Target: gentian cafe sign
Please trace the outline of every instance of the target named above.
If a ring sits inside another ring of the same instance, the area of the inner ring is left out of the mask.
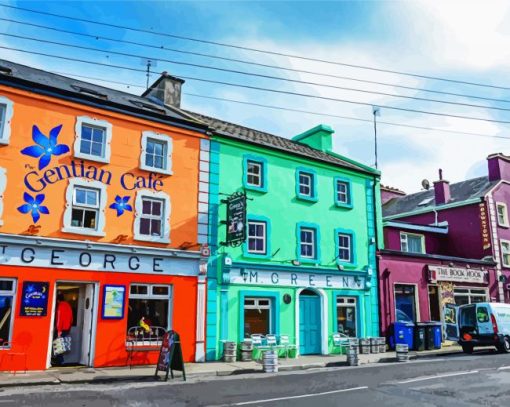
[[[226,218],[226,227],[227,225],[226,241],[223,245],[232,246],[239,246],[245,241],[246,237],[246,195],[243,193],[235,193],[227,198],[229,199],[221,201],[225,203],[227,207]]]
[[[45,204],[45,192],[48,187],[59,182],[72,178],[82,178],[100,182],[108,186],[117,183],[128,193],[139,189],[149,189],[158,192],[162,190],[164,185],[161,174],[150,173],[146,176],[128,172],[121,174],[119,178],[115,180],[112,172],[81,160],[72,160],[68,163],[48,168],[54,156],[60,156],[70,152],[69,145],[58,143],[58,138],[62,128],[62,124],[51,129],[48,136],[44,135],[35,124],[32,130],[32,138],[35,144],[21,150],[22,155],[38,159],[36,169],[27,163],[26,167],[30,169],[25,175],[23,180],[26,191],[23,195],[23,203],[16,209],[23,214],[30,214],[34,223],[38,222],[42,215],[50,215],[50,209]],[[115,210],[118,217],[127,212],[133,212],[130,195],[116,195],[114,201],[108,207]]]

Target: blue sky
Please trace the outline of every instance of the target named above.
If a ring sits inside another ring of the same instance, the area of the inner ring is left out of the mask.
[[[0,0],[1,3],[104,22],[226,43],[347,63],[510,87],[510,78],[505,73],[510,72],[510,2],[445,1],[439,2],[360,1],[228,2],[152,2],[148,1],[116,2],[19,2]],[[187,80],[184,86],[183,107],[290,138],[320,123],[329,124],[335,129],[335,151],[370,165],[373,165],[373,127],[371,123],[276,110],[204,99],[189,94],[203,95],[366,119],[371,119],[371,107],[232,87]],[[510,140],[443,133],[380,124],[378,128],[379,144],[379,161],[384,183],[412,192],[419,191],[422,178],[437,179],[437,168],[442,168],[447,179],[453,182],[486,173],[485,157],[492,152],[510,153]],[[343,87],[490,106],[510,109],[510,103],[492,102],[440,95],[308,74],[271,69],[60,33],[1,20],[0,32],[103,49],[111,54],[63,47],[0,35],[0,45],[20,48],[103,63],[143,69],[142,59],[115,55],[110,52],[125,52],[143,56],[252,72]],[[510,100],[510,91],[456,84],[245,51],[68,20],[0,7],[0,17],[101,36],[134,41],[326,74],[340,75],[407,86]],[[175,75],[223,81],[366,103],[510,121],[510,112],[428,102],[252,77],[159,61],[153,71],[167,71]],[[143,73],[97,66],[4,50],[0,50],[0,57],[56,72],[102,78],[91,82],[139,94],[144,90],[145,78]],[[510,125],[393,111],[382,107],[380,121],[510,137]],[[141,87],[114,84],[107,80],[130,83]]]

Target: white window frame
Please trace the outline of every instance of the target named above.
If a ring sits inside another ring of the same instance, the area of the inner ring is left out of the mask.
[[[105,222],[105,210],[107,202],[107,190],[106,185],[98,181],[81,178],[71,178],[66,191],[66,205],[63,217],[63,225],[62,232],[84,235],[104,237],[107,234],[104,232]],[[74,189],[80,187],[99,190],[99,206],[97,223],[95,230],[87,228],[76,227],[71,225],[73,204],[74,200]]]
[[[306,259],[316,259],[316,254],[317,234],[317,230],[313,228],[301,227],[299,231],[300,245],[300,257]],[[303,242],[302,237],[301,239],[301,234],[303,231],[310,232],[312,232],[312,243],[307,242]],[[312,249],[312,254],[311,256],[303,255],[301,249],[303,245],[304,244],[308,246],[311,245]]]
[[[170,196],[162,191],[158,192],[147,189],[139,189],[136,195],[135,204],[135,216],[133,234],[135,240],[142,241],[160,243],[170,243],[170,219],[171,207]],[[162,232],[161,236],[152,236],[144,235],[139,233],[141,216],[143,207],[143,197],[164,201],[162,207],[163,211]]]
[[[4,225],[3,224],[3,220],[2,218],[4,206],[4,193],[6,189],[7,183],[7,170],[4,168],[0,167],[0,226]]]
[[[3,116],[2,120],[0,124],[0,145],[8,145],[10,141],[11,129],[11,125],[13,114],[13,102],[9,99],[3,96],[0,96],[0,105],[3,105],[5,107]]]
[[[349,188],[350,183],[341,180],[337,180],[336,183],[336,200],[338,203],[345,204],[349,204],[350,199],[349,198],[350,193]],[[343,185],[345,187],[345,191],[343,192],[339,191],[339,185]],[[345,196],[345,200],[338,198],[341,196],[339,195]]]
[[[488,288],[478,287],[455,286],[453,291],[454,299],[455,301],[455,297],[467,296],[468,298],[469,304],[473,304],[475,303],[471,301],[473,297],[482,297],[482,294],[475,291],[483,291],[484,301],[480,301],[483,302],[488,302],[489,300]],[[459,292],[459,290],[466,290],[466,292]],[[457,295],[456,293],[457,290]]]
[[[337,259],[342,262],[348,262],[348,263],[352,262],[352,235],[347,233],[338,232],[337,234],[338,244],[338,248]],[[347,260],[343,259],[340,258],[340,250],[342,249],[347,249],[349,254],[349,258]],[[348,239],[348,247],[341,246],[340,243],[340,236],[349,238]]]
[[[74,150],[74,156],[81,159],[105,163],[110,163],[111,153],[112,124],[106,121],[93,118],[86,116],[80,116],[76,118]],[[103,128],[105,131],[105,141],[103,156],[101,157],[80,152],[82,125],[87,125],[92,127]]]
[[[2,277],[0,280],[4,281],[8,281],[13,283],[13,289],[9,291],[5,290],[0,290],[0,295],[9,295],[13,297],[10,323],[9,330],[9,337],[7,341],[9,346],[4,346],[0,345],[0,350],[10,349],[13,335],[14,323],[16,314],[17,292],[17,279],[13,278],[6,278]]]
[[[246,185],[261,188],[263,187],[263,163],[255,160],[247,159],[246,168]],[[250,171],[250,164],[256,165],[259,169],[259,170],[258,174],[252,173]],[[257,183],[259,184],[253,183],[252,184],[249,180],[250,175],[253,177],[258,177],[259,182]]]
[[[134,282],[129,285],[128,302],[129,304],[129,299],[162,300],[168,300],[168,318],[167,322],[168,326],[163,328],[167,329],[172,329],[173,319],[172,317],[173,313],[173,285],[169,284],[154,284],[138,283]],[[147,294],[131,294],[131,286],[142,286],[147,287]],[[168,295],[153,294],[153,287],[161,286],[168,287]],[[126,313],[126,321],[128,317]]]
[[[314,196],[313,185],[313,174],[305,172],[306,171],[299,171],[298,176],[299,185],[298,186],[299,191],[299,195],[307,197],[312,197]],[[305,193],[300,190],[302,186],[309,189],[309,193]],[[303,177],[308,180],[308,184],[306,183],[301,182],[301,177]]]
[[[245,315],[244,317],[245,310],[253,310],[268,309],[269,321],[268,320],[269,326],[269,334],[274,334],[273,329],[273,317],[274,319],[273,313],[272,302],[272,298],[266,297],[254,297],[250,296],[244,298],[243,309],[243,319],[245,319]],[[246,305],[246,300],[254,301],[254,305]],[[268,301],[268,305],[260,305],[260,300]],[[243,335],[244,333],[244,327],[243,329]]]
[[[510,225],[508,217],[508,209],[506,204],[502,202],[496,202],[496,207],[497,221],[499,226],[506,227],[510,227]],[[500,219],[500,215],[499,210],[501,207],[503,210],[503,219]]]
[[[248,220],[248,225],[247,248],[247,252],[253,254],[267,254],[267,222],[263,221],[253,220]],[[249,229],[250,224],[258,225],[262,225],[263,227],[263,235],[262,237],[258,236],[250,236],[249,233]],[[263,249],[262,251],[258,250],[250,250],[250,239],[261,240],[263,241]]]
[[[338,296],[337,299],[336,303],[337,311],[336,309],[337,315],[337,321],[335,321],[336,327],[337,330],[338,328],[338,308],[341,307],[343,308],[354,307],[355,313],[354,315],[355,319],[355,330],[354,328],[355,333],[354,337],[357,337],[358,329],[358,302],[357,297],[347,296]]]
[[[501,253],[501,257],[502,263],[504,267],[509,267],[510,269],[510,260],[509,262],[505,262],[505,254],[509,256],[510,256],[510,241],[506,240],[500,239]],[[504,249],[505,245],[508,248]]]
[[[147,171],[169,175],[173,175],[172,166],[172,161],[173,141],[171,137],[165,134],[162,134],[151,131],[142,132],[141,144],[140,165],[140,169]],[[165,168],[161,168],[153,167],[146,165],[146,156],[147,144],[149,139],[166,144],[165,164]]]
[[[417,234],[404,232],[400,232],[400,247],[402,252],[411,253],[417,253],[415,252],[411,252],[409,251],[408,242],[408,236],[417,237],[419,237],[421,241],[421,245],[422,251],[418,253],[424,254],[426,253],[425,246],[425,236],[421,234]],[[404,244],[405,246],[405,251],[404,248]]]

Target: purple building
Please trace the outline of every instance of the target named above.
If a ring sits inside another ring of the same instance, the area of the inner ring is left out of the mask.
[[[384,224],[385,248],[379,252],[381,331],[385,334],[389,325],[396,320],[411,319],[416,322],[442,319],[442,307],[447,303],[462,304],[485,301],[510,302],[510,226],[508,210],[510,203],[510,158],[501,154],[494,154],[488,157],[488,176],[471,179],[451,185],[441,176],[431,189],[408,195],[399,190],[385,187],[381,188]]]

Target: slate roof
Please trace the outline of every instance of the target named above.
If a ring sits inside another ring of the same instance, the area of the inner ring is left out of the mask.
[[[0,84],[6,84],[19,87],[27,86],[31,90],[47,91],[56,93],[63,97],[85,103],[118,109],[128,113],[157,118],[167,122],[171,121],[203,129],[208,127],[191,118],[165,106],[160,102],[143,97],[82,81],[9,61],[0,58]]]
[[[236,124],[187,110],[182,111],[189,114],[208,125],[221,135],[279,150],[320,161],[339,166],[356,171],[374,175],[374,172],[360,165],[355,164],[332,155],[313,148],[306,145],[289,139]]]
[[[416,211],[430,211],[435,208],[434,189],[432,188],[429,190],[392,199],[383,205],[383,217],[387,217],[400,214]],[[459,203],[473,199],[482,197],[499,181],[489,181],[488,177],[484,176],[452,184],[450,186],[451,199],[448,203]]]

